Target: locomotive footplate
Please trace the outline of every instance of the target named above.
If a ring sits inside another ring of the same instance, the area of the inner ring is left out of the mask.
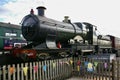
[[[41,60],[50,59],[56,59],[60,58],[69,57],[70,55],[70,48],[63,48],[59,49],[36,49],[37,55],[36,53],[37,58]]]
[[[70,52],[70,48],[62,48],[60,49],[36,49],[36,51],[39,51],[41,53],[45,52],[50,53],[54,52],[52,53],[64,52]]]
[[[82,53],[93,52],[94,52],[95,48],[94,49],[94,45],[84,45],[74,44],[76,45],[72,45],[72,49],[77,51],[81,51]]]

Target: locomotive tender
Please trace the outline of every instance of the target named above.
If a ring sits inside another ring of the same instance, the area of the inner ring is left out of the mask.
[[[113,42],[113,40],[110,35],[97,35],[96,32],[97,29],[96,26],[86,22],[81,22],[71,23],[71,22],[66,15],[64,22],[63,20],[63,22],[58,21],[45,17],[44,13],[45,7],[38,7],[38,15],[35,15],[33,10],[32,8],[30,13],[31,14],[29,14],[23,18],[21,25],[23,26],[21,28],[23,36],[28,42],[28,45],[25,47],[18,49],[14,49],[13,52],[14,56],[21,57],[22,59],[35,58],[54,58],[59,56],[66,57],[64,56],[75,55],[79,55],[77,54],[83,55],[86,53],[103,53],[112,52],[117,53],[117,50],[115,50]],[[112,36],[112,37],[116,38],[113,36]]]

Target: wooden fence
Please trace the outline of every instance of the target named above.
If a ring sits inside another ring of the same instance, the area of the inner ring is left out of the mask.
[[[81,78],[83,78],[83,80],[120,80],[120,61],[118,60],[113,60],[111,64],[108,60],[95,60],[84,58],[78,57],[80,58],[68,58],[52,60],[41,61],[37,62],[33,62],[18,64],[0,66],[0,80],[63,80],[69,77],[73,76],[77,76]]]
[[[49,60],[46,61],[26,63],[19,64],[15,65],[13,64],[14,65],[9,65],[1,66],[0,69],[0,80],[62,80],[71,76],[72,72],[72,65],[70,63],[71,58],[67,58],[63,59]]]
[[[99,59],[95,60],[86,58],[82,58],[78,57],[80,58],[74,58],[73,61],[74,61],[73,68],[74,72],[74,76],[77,76],[83,78],[83,80],[120,80],[120,60],[114,60],[110,63],[109,61],[105,60],[97,60]]]

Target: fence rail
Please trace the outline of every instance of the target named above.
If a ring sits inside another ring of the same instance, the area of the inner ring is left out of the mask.
[[[113,60],[112,63],[109,62],[105,60],[94,60],[86,58],[78,57],[76,58],[66,58],[62,59],[50,60],[35,62],[24,63],[20,64],[16,64],[0,66],[0,80],[63,80],[69,77],[73,76],[77,76],[86,80],[120,80],[120,61],[118,60]]]

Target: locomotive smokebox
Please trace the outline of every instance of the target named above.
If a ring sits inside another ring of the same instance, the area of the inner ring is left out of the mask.
[[[40,6],[36,8],[38,11],[38,15],[40,16],[44,16],[46,8],[44,6]]]

